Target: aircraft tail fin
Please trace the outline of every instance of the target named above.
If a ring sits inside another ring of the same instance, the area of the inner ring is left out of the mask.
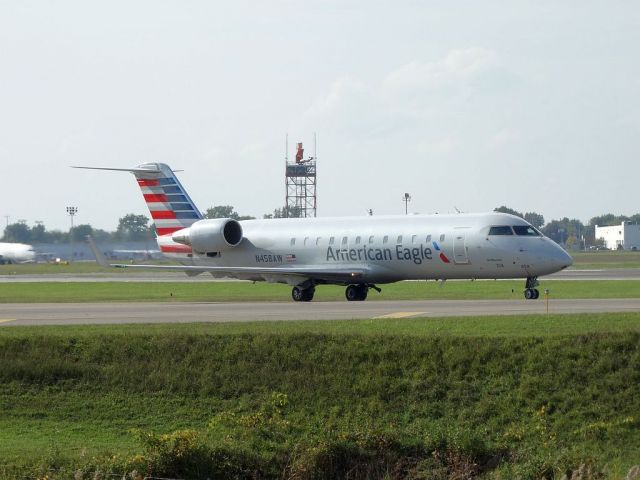
[[[154,223],[158,236],[170,235],[176,231],[187,227],[203,217],[177,178],[174,172],[168,165],[161,163],[145,163],[129,169],[121,168],[95,167],[72,167],[77,168],[100,170],[127,171],[133,173],[140,188]]]

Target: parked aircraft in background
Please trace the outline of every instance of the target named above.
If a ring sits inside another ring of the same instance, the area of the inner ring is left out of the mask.
[[[253,220],[237,221],[233,219],[204,219],[168,164],[146,163],[130,169],[85,167],[91,169],[125,171],[134,173],[156,227],[158,245],[164,255],[180,262],[181,266],[111,265],[124,268],[153,268],[165,270],[182,270],[191,276],[206,272],[216,276],[290,284],[294,301],[311,301],[317,285],[334,284],[346,286],[346,298],[350,301],[365,300],[370,288],[380,291],[377,285],[405,280],[430,279],[491,279],[526,278],[524,293],[526,299],[539,298],[537,277],[553,273],[572,265],[572,259],[562,248],[521,218],[500,213],[440,215],[384,216]],[[106,265],[106,261],[92,243],[94,252],[99,261]]]
[[[35,261],[35,251],[31,245],[19,243],[0,243],[0,264],[13,263],[26,263]]]
[[[157,257],[161,254],[160,250],[156,249],[116,249],[112,251],[113,256],[123,258],[121,257],[126,257],[131,259],[138,258],[149,259]]]

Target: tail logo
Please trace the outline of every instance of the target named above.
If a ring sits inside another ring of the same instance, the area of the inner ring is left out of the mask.
[[[162,176],[153,175],[150,179],[150,175],[136,172],[136,178],[155,225],[158,236],[169,235],[179,230],[189,226],[202,217],[189,197],[173,173],[167,167],[160,170]]]

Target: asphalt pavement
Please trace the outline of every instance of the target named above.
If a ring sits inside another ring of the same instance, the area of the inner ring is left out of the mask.
[[[394,318],[543,314],[547,312],[545,299],[533,300],[443,300],[409,301],[321,302],[297,303],[291,302],[254,302],[220,303],[195,302],[191,303],[79,303],[57,304],[0,304],[0,326],[117,324],[134,323],[242,322],[250,321],[362,319]],[[548,313],[640,312],[640,299],[590,299],[570,300],[550,299]]]

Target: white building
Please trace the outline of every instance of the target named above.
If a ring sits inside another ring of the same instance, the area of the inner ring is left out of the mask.
[[[640,225],[634,224],[627,222],[623,222],[619,225],[613,226],[606,226],[602,227],[595,225],[595,239],[603,239],[606,247],[612,250],[622,249],[629,250],[640,250]]]

